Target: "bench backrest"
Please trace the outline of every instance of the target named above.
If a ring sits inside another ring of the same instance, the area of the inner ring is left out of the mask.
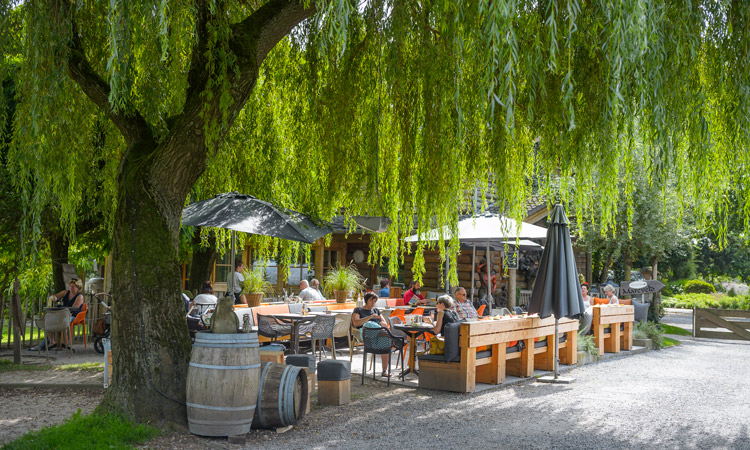
[[[280,305],[270,305],[262,306],[251,308],[253,316],[253,323],[257,325],[257,316],[259,313],[263,315],[284,314],[290,313],[288,304],[282,304]]]

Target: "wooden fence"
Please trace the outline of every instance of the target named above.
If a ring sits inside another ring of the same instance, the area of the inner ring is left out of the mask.
[[[712,308],[708,309],[698,308],[694,308],[693,315],[693,337],[700,337],[721,339],[750,340],[750,311],[744,310],[716,309]],[[722,329],[726,331],[706,330],[717,328]]]
[[[43,314],[45,307],[49,306],[46,297],[20,299],[20,313],[21,347],[25,348],[39,343],[43,334],[37,321]],[[0,330],[7,329],[5,340],[0,333],[0,348],[12,348],[14,336],[13,330],[14,324],[14,316],[11,309],[12,296],[0,297]],[[88,307],[85,321],[86,325],[85,330],[88,336],[92,335],[93,322],[98,318],[103,317],[103,308],[92,294],[86,294],[84,297]],[[27,342],[26,335],[27,329],[32,342]],[[81,336],[78,325],[75,329],[77,336]]]

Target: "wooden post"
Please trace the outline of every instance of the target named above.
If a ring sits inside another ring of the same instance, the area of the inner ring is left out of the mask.
[[[314,267],[315,277],[320,280],[323,276],[324,258],[324,252],[325,250],[324,241],[321,237],[315,247],[315,254]]]
[[[517,304],[516,293],[517,275],[517,271],[514,267],[509,270],[509,278],[508,301],[508,308],[512,311]]]
[[[17,276],[14,283],[13,295],[11,301],[11,312],[13,319],[13,344],[14,364],[21,364],[21,312],[20,299],[18,293],[20,287],[20,283]]]
[[[0,331],[3,329],[5,314],[5,308],[6,300],[4,295],[0,299]],[[2,335],[0,332],[0,347],[1,349],[2,343]]]

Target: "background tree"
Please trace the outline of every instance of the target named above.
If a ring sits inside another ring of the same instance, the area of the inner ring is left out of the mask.
[[[241,2],[211,1],[78,2],[6,0],[0,4],[0,18],[22,16],[22,63],[10,160],[26,211],[25,230],[34,241],[41,233],[34,227],[52,195],[59,195],[62,227],[74,234],[82,183],[58,164],[65,153],[78,168],[91,163],[87,139],[103,124],[105,151],[117,170],[104,191],[111,193],[111,214],[115,316],[113,325],[114,379],[103,406],[139,418],[184,422],[184,390],[189,341],[179,298],[179,226],[181,209],[198,182],[200,198],[214,194],[213,188],[251,185],[247,192],[327,219],[342,207],[353,213],[381,213],[394,220],[390,232],[373,239],[373,253],[389,255],[392,271],[406,249],[397,237],[416,226],[422,232],[435,225],[456,226],[456,213],[469,189],[493,177],[499,208],[521,219],[531,172],[559,173],[565,180],[582,167],[629,175],[643,166],[654,183],[674,172],[682,198],[694,199],[703,210],[714,204],[726,204],[723,194],[743,176],[749,162],[750,68],[744,62],[750,52],[749,13],[742,2],[699,1],[694,3],[538,1],[373,1],[360,5],[346,0]],[[620,199],[617,176],[595,178],[583,172],[575,187],[562,186],[564,201],[574,199],[585,218],[600,204],[603,227],[614,223]],[[2,55],[13,43],[3,25]],[[423,265],[419,244],[414,265],[419,278]],[[275,245],[288,257],[299,247]],[[543,142],[537,155],[530,150],[537,136]],[[637,141],[649,150],[642,155],[634,150]],[[458,241],[451,240],[449,253],[459,252]],[[626,199],[635,188],[625,185]]]

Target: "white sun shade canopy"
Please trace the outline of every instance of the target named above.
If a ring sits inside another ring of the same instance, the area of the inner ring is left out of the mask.
[[[484,243],[488,240],[535,239],[545,239],[547,235],[547,229],[524,222],[519,222],[513,219],[498,215],[482,215],[484,216],[470,217],[458,222],[458,240],[463,243]],[[421,241],[436,241],[441,237],[446,240],[450,239],[452,235],[448,226],[432,229],[423,235]],[[419,235],[415,234],[405,239],[406,242],[416,242],[420,240]]]

